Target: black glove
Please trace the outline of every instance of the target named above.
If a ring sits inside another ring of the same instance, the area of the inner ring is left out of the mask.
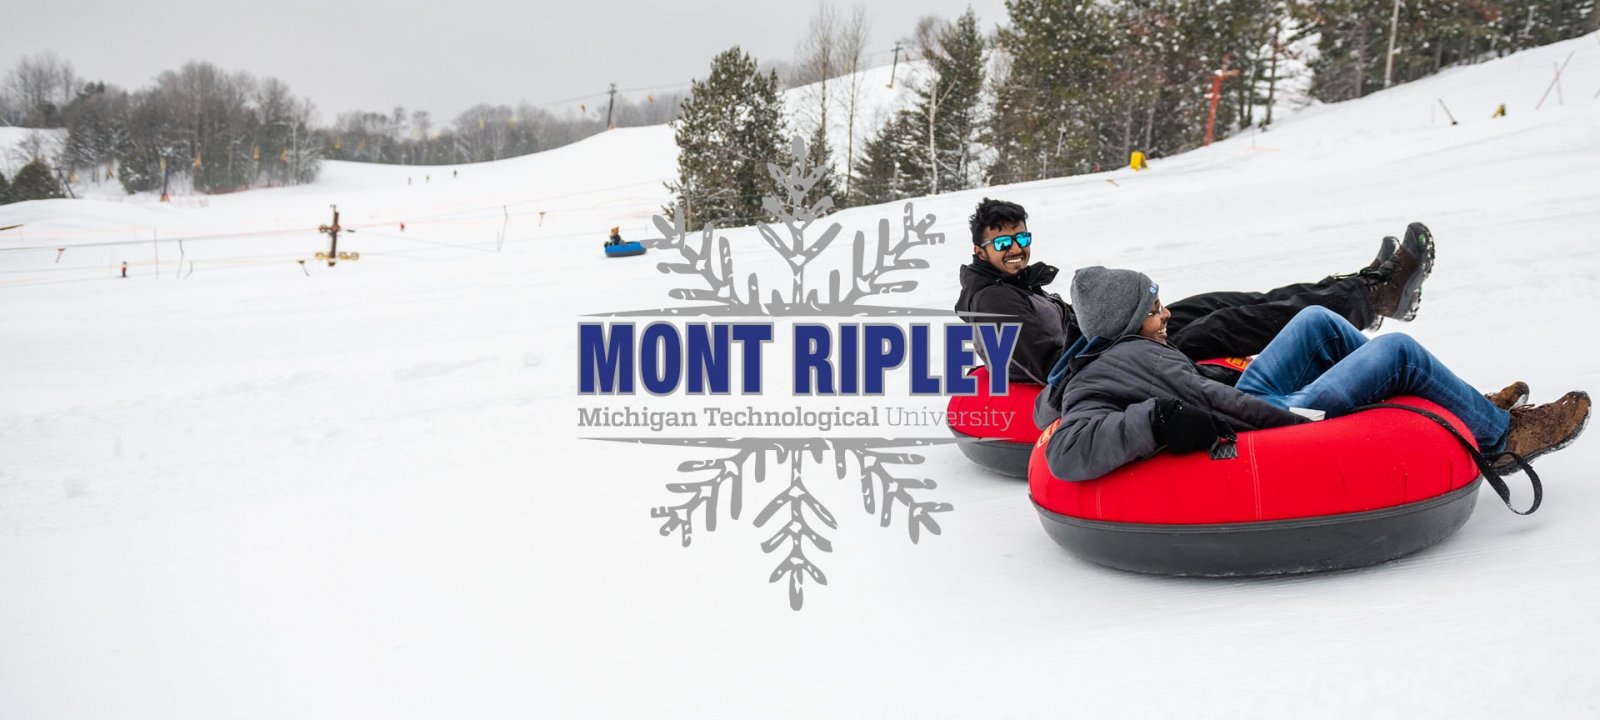
[[[1152,431],[1156,441],[1175,453],[1185,453],[1209,449],[1216,443],[1219,433],[1211,416],[1205,411],[1183,405],[1180,401],[1172,399],[1162,399],[1156,401],[1156,409],[1152,422]]]

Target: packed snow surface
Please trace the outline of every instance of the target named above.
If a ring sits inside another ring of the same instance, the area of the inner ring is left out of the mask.
[[[579,440],[602,433],[577,426],[576,364],[576,325],[589,314],[677,305],[666,292],[687,282],[656,271],[666,254],[607,260],[599,246],[609,226],[644,240],[676,166],[669,127],[616,130],[561,149],[496,163],[428,168],[329,163],[317,184],[159,203],[147,196],[20,203],[1,210],[0,263],[0,718],[575,717],[1446,716],[1593,717],[1600,712],[1600,436],[1537,462],[1547,488],[1543,510],[1518,518],[1485,491],[1469,524],[1437,548],[1368,570],[1280,579],[1205,582],[1137,576],[1080,562],[1043,534],[1023,483],[985,473],[948,445],[926,448],[915,474],[938,482],[923,498],[952,503],[938,534],[909,543],[902,516],[886,528],[862,510],[858,486],[821,468],[806,483],[838,520],[831,553],[810,551],[829,583],[807,585],[803,611],[790,609],[754,516],[786,480],[747,483],[744,513],[682,547],[649,510],[682,500],[665,488],[694,450]],[[1358,269],[1410,220],[1427,221],[1438,239],[1438,262],[1417,321],[1384,326],[1414,334],[1468,380],[1488,390],[1522,378],[1544,402],[1572,389],[1600,390],[1594,315],[1600,299],[1600,42],[1590,35],[1329,106],[1133,172],[1126,170],[916,199],[947,241],[917,251],[933,268],[906,273],[921,284],[895,304],[949,309],[968,250],[964,218],[984,195],[1026,205],[1038,262],[1139,267],[1160,282],[1166,300],[1215,289],[1259,289]],[[726,231],[741,264],[781,271],[754,229]],[[897,204],[838,212],[845,239],[903,213]],[[315,260],[335,203],[341,214],[340,249],[361,254],[332,268]],[[938,410],[941,399],[908,396],[902,379],[880,403]],[[1576,52],[1556,94],[1535,110],[1558,62]],[[634,404],[690,408],[709,399],[639,397]],[[771,351],[769,377],[785,379],[785,352]]]

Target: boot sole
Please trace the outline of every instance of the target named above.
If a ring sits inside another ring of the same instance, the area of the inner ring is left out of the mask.
[[[1531,464],[1533,460],[1544,455],[1566,448],[1576,440],[1583,432],[1592,416],[1592,412],[1585,414],[1584,419],[1573,432],[1559,442],[1530,454],[1522,456],[1524,461]],[[1505,462],[1491,464],[1491,469],[1500,474],[1507,474],[1521,470],[1515,461],[1509,459]]]
[[[1431,275],[1435,260],[1435,245],[1431,233],[1425,225],[1419,222],[1409,224],[1406,235],[1406,242],[1402,242],[1401,249],[1414,238],[1422,250],[1420,267],[1403,288],[1397,306],[1405,310],[1392,317],[1399,320],[1409,322],[1415,318],[1420,308],[1422,283]]]

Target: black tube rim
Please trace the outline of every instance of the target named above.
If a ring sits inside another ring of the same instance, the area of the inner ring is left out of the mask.
[[[1030,497],[1038,512],[1057,522],[1090,529],[1134,533],[1144,533],[1166,535],[1261,532],[1326,526],[1382,519],[1422,512],[1451,503],[1467,495],[1476,493],[1483,480],[1481,475],[1465,486],[1433,497],[1400,505],[1355,512],[1299,518],[1225,523],[1195,524],[1171,524],[1139,523],[1078,518],[1060,513],[1045,507]]]
[[[967,434],[953,428],[949,428],[952,433],[958,440],[999,446],[1008,448],[1025,448],[1031,453],[1033,441],[1025,442],[1000,438],[985,438]]]

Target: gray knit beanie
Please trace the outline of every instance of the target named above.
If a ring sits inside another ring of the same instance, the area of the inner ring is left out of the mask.
[[[1137,271],[1094,266],[1080,269],[1075,273],[1070,290],[1071,300],[1080,329],[1086,337],[1105,337],[1113,339],[1137,333],[1151,309],[1159,291],[1159,286],[1147,276]]]

